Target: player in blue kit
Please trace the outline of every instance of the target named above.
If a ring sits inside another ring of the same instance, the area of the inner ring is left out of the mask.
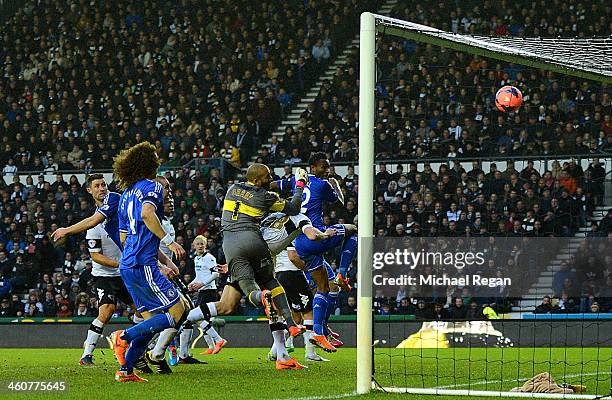
[[[314,319],[314,334],[311,338],[311,342],[326,351],[331,352],[337,351],[335,345],[343,345],[340,341],[333,337],[327,326],[327,322],[336,306],[339,286],[349,289],[347,280],[344,278],[357,250],[356,226],[351,224],[338,224],[328,227],[336,230],[337,235],[322,241],[316,242],[310,241],[303,233],[297,237],[294,244],[297,256],[306,263],[306,268],[317,289],[313,303]],[[323,222],[323,208],[326,203],[343,206],[344,198],[338,183],[334,178],[328,179],[330,165],[325,153],[318,152],[311,155],[309,162],[310,167],[309,182],[304,189],[301,213],[309,217],[313,226],[323,231],[327,228]],[[341,245],[342,249],[339,267],[339,273],[337,277],[331,267],[323,258],[323,254]],[[271,186],[283,190],[288,188],[295,189],[295,177],[288,180],[278,180]],[[330,290],[330,281],[334,282],[334,290]]]
[[[124,191],[120,198],[118,214],[120,237],[124,247],[120,263],[121,276],[134,301],[137,310],[143,315],[144,321],[123,331],[116,332],[116,353],[124,353],[124,363],[114,376],[117,381],[147,381],[133,372],[135,362],[143,355],[150,340],[156,333],[182,324],[186,319],[188,306],[169,279],[177,275],[180,271],[162,254],[158,254],[160,241],[166,245],[176,256],[179,260],[185,256],[185,250],[165,232],[160,221],[164,214],[163,186],[155,180],[159,162],[154,146],[147,141],[122,151],[115,159],[113,169],[120,186]]]

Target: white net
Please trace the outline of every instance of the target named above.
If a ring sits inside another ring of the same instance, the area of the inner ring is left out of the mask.
[[[376,15],[377,31],[382,32],[388,32],[394,35],[423,40],[431,43],[493,58],[539,68],[552,70],[612,84],[612,37],[598,38],[538,38],[473,36],[443,31],[432,27],[388,17]]]

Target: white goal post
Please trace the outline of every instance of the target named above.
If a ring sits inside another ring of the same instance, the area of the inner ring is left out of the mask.
[[[357,370],[356,389],[358,394],[366,394],[373,388],[373,326],[372,303],[373,298],[372,265],[374,231],[373,227],[374,169],[375,85],[376,79],[376,33],[396,36],[509,62],[602,82],[606,84],[612,84],[612,38],[592,39],[552,39],[555,43],[539,38],[528,39],[520,38],[493,38],[454,34],[426,26],[365,12],[361,16],[360,42],[359,103],[359,147],[358,234],[359,238],[357,292]],[[551,398],[599,398],[593,395],[542,394],[426,388],[384,388],[391,392],[446,395]],[[593,56],[585,61],[584,56],[580,56],[581,51]]]

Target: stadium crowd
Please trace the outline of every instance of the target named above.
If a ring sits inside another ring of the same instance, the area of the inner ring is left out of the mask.
[[[485,237],[489,236],[526,237],[571,236],[587,222],[594,206],[602,204],[605,169],[596,158],[586,170],[573,162],[557,165],[541,174],[530,163],[522,170],[516,170],[510,161],[502,172],[493,164],[485,175],[477,161],[467,172],[456,161],[451,168],[443,164],[438,171],[433,171],[430,164],[410,164],[405,172],[400,164],[393,173],[382,164],[376,175],[377,194],[374,217],[377,236],[404,237]],[[93,202],[75,175],[67,181],[59,173],[54,183],[44,182],[42,175],[35,185],[30,178],[27,185],[15,183],[0,188],[0,297],[8,299],[9,307],[0,310],[1,315],[59,316],[76,315],[90,315],[95,307],[95,299],[87,294],[91,283],[91,260],[82,236],[71,236],[64,247],[53,245],[48,235],[58,227],[77,222],[94,212]],[[212,168],[208,172],[183,170],[166,173],[172,182],[176,207],[173,219],[178,243],[189,249],[197,234],[208,237],[209,251],[220,262],[224,261],[221,245],[220,214],[226,189],[231,180],[221,175],[218,169]],[[577,259],[567,268],[573,272],[567,278],[572,289],[571,294],[578,305],[585,296],[592,303],[607,291],[602,274],[610,273],[599,265],[612,265],[612,260],[595,260],[597,268],[581,268]],[[357,212],[357,176],[350,166],[345,176],[338,176],[332,167],[331,175],[341,181],[346,201],[346,208],[342,210],[326,209],[324,223],[331,224],[356,221]],[[395,298],[376,298],[380,314],[418,312],[417,299],[405,298],[401,290]],[[612,238],[612,211],[599,224],[594,222],[587,236]],[[337,312],[351,313],[353,293],[344,293]],[[187,282],[195,275],[191,258],[179,264]],[[243,302],[238,312],[248,315],[258,313]],[[565,279],[555,277],[555,282],[561,282],[556,295],[563,297]],[[460,295],[467,306],[476,295],[468,292]],[[474,298],[478,306],[496,299]],[[286,166],[284,175],[276,178],[291,177],[291,168]],[[356,267],[349,269],[349,277],[355,281]],[[19,295],[30,292],[25,304],[20,301]],[[329,259],[335,268],[337,254],[330,254]],[[599,271],[599,275],[588,275],[594,271]],[[435,300],[446,302],[446,297]]]
[[[418,44],[386,35],[377,48],[376,119],[376,158],[393,160],[470,157],[496,155],[529,156],[542,155],[612,153],[612,99],[609,91],[596,82],[531,69],[424,44]],[[494,3],[426,1],[415,5],[400,2],[392,14],[397,18],[433,26],[448,31],[486,35],[545,36],[595,36],[608,37],[612,32],[612,7],[603,0],[585,3],[579,1],[555,2],[556,6],[542,0]],[[358,53],[356,49],[344,65],[337,68],[333,79],[325,81],[316,100],[302,113],[297,126],[287,128],[282,139],[276,139],[258,154],[264,162],[280,164],[306,161],[311,151],[325,151],[336,161],[350,161],[356,158],[358,125]],[[499,88],[510,83],[522,90],[524,104],[518,113],[506,115],[498,112],[494,104],[494,95]]]
[[[165,164],[183,165],[193,157],[223,156],[238,165],[245,164],[253,150],[265,141],[286,110],[318,76],[330,59],[355,34],[359,12],[376,7],[376,2],[315,0],[304,2],[254,2],[243,0],[224,5],[210,0],[199,2],[187,0],[167,5],[150,1],[104,1],[94,7],[52,0],[43,2],[28,1],[0,28],[0,162],[5,176],[22,171],[48,172],[110,168],[113,158],[121,148],[146,140],[155,143]]]
[[[323,87],[316,102],[304,112],[297,127],[287,129],[284,139],[262,147],[283,115],[355,32],[360,11],[375,8],[376,2],[313,0],[303,3],[234,1],[231,6],[187,0],[163,7],[154,2],[109,1],[96,8],[48,0],[41,3],[29,1],[0,30],[0,165],[8,181],[22,171],[33,171],[24,183],[0,184],[0,316],[70,316],[95,314],[95,299],[89,295],[91,261],[81,237],[71,237],[65,247],[55,247],[47,235],[58,227],[73,224],[94,212],[93,202],[75,175],[66,181],[61,173],[50,183],[41,174],[111,168],[112,158],[122,149],[144,140],[154,142],[166,166],[182,166],[195,157],[223,157],[237,166],[244,165],[258,148],[261,161],[271,164],[305,163],[311,151],[326,151],[334,162],[355,162],[357,146],[357,58],[354,54]],[[601,154],[612,150],[611,94],[594,83],[532,71],[515,66],[499,67],[484,59],[386,38],[380,52],[376,134],[378,159],[449,158],[498,155],[526,155]],[[594,207],[603,203],[605,169],[596,160],[584,171],[576,162],[552,163],[549,170],[505,168],[484,173],[477,161],[465,172],[457,162],[433,171],[428,163],[390,171],[381,165],[376,177],[375,227],[377,236],[571,236],[587,222]],[[588,4],[571,0],[553,7],[543,1],[485,2],[476,8],[469,1],[460,9],[447,2],[424,1],[409,9],[399,7],[393,15],[450,30],[499,35],[609,36],[612,7],[600,0]],[[209,238],[210,251],[222,263],[219,213],[230,178],[215,169],[169,173],[175,191],[177,240],[187,248],[199,233]],[[556,296],[573,298],[577,308],[597,303],[603,312],[612,306],[598,297],[610,296],[611,279],[597,281],[576,273],[576,265],[568,265],[570,277],[556,278]],[[351,167],[345,176],[336,176],[345,190],[346,210],[326,210],[325,223],[353,222],[357,214],[357,177]],[[526,103],[517,115],[505,116],[493,111],[492,100],[496,88],[513,81],[523,92]],[[395,298],[377,297],[377,312],[430,316],[441,310],[399,294]],[[612,211],[598,224],[592,224],[591,236],[611,236]],[[479,309],[489,299],[475,299],[467,292],[451,306]],[[337,313],[354,314],[354,292],[342,296]],[[180,264],[187,281],[194,274],[191,261]],[[239,312],[248,315],[259,312],[242,303]],[[292,169],[286,166],[284,178],[289,177]],[[568,278],[573,290],[563,286]],[[354,267],[348,273],[354,281]]]

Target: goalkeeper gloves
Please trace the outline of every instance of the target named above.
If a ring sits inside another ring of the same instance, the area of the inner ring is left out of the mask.
[[[308,174],[306,170],[302,168],[297,168],[295,173],[296,185],[297,186],[303,188],[308,184],[309,180]]]

